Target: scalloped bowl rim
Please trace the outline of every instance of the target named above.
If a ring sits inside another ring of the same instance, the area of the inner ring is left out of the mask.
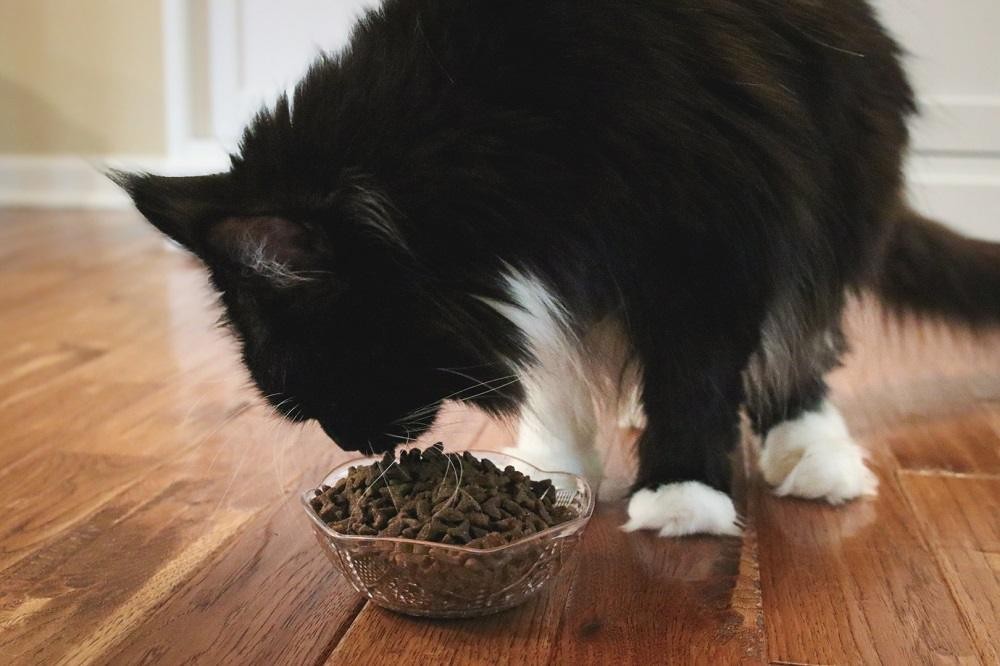
[[[307,490],[300,495],[300,500],[309,518],[317,528],[333,541],[346,543],[361,542],[395,543],[421,546],[469,554],[490,554],[512,549],[530,542],[543,540],[547,537],[565,531],[578,532],[584,528],[592,516],[596,503],[595,493],[589,483],[584,477],[570,472],[543,470],[522,459],[497,451],[489,451],[472,449],[467,452],[479,458],[500,456],[516,463],[515,468],[535,480],[558,476],[572,479],[582,486],[587,498],[587,502],[579,516],[571,520],[553,526],[504,545],[486,549],[407,538],[357,535],[347,535],[335,531],[321,519],[311,505],[311,501],[319,492],[318,487]],[[350,468],[383,460],[381,456],[367,456],[353,459],[335,467],[325,475],[321,484],[325,483],[337,474],[342,478]],[[517,463],[531,470],[531,475],[517,467]],[[460,455],[466,451],[445,452],[445,455]],[[535,473],[543,476],[534,477]]]

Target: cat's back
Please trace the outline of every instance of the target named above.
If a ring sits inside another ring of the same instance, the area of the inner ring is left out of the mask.
[[[410,126],[427,126],[512,110],[553,116],[570,125],[605,124],[626,116],[635,121],[671,113],[704,113],[710,104],[760,104],[797,122],[803,113],[818,117],[860,105],[881,104],[881,111],[903,114],[911,105],[912,94],[898,61],[899,49],[881,26],[867,0],[465,0],[386,0],[381,9],[368,15],[357,28],[347,52],[318,66],[300,89],[303,114],[313,105],[317,116],[328,118],[331,102],[358,118],[389,119],[392,114],[405,115]]]

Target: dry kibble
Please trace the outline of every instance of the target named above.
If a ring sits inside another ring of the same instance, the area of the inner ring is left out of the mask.
[[[477,459],[472,453],[446,454],[440,444],[425,450],[403,450],[396,459],[390,453],[374,464],[354,467],[331,487],[323,486],[309,504],[319,517],[340,534],[394,539],[381,542],[367,541],[357,545],[350,558],[352,570],[366,576],[365,587],[387,597],[402,598],[423,608],[460,607],[487,594],[501,598],[519,585],[533,585],[548,576],[560,557],[548,541],[525,541],[511,549],[504,547],[578,517],[574,508],[556,506],[556,492],[550,479],[535,481],[510,467],[498,468],[492,461]],[[466,548],[484,551],[471,554]]]
[[[331,487],[323,486],[310,504],[320,517],[336,531],[345,534],[407,538],[480,548],[494,548],[575,518],[573,509],[555,506],[555,494],[551,480],[533,480],[508,465],[502,470],[487,459],[480,460],[470,453],[445,454],[440,443],[422,451],[414,449],[401,452],[398,459],[388,453],[377,463],[352,468]]]

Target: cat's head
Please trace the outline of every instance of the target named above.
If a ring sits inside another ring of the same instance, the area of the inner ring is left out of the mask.
[[[477,385],[509,373],[487,343],[490,308],[472,296],[452,291],[430,267],[421,265],[400,222],[402,215],[370,178],[346,170],[323,195],[307,194],[283,182],[272,187],[258,179],[241,179],[237,173],[181,178],[119,173],[114,177],[131,196],[140,212],[157,228],[198,256],[206,264],[225,309],[226,321],[241,342],[244,362],[261,393],[285,416],[293,420],[315,419],[342,448],[380,453],[423,431],[434,421],[441,399],[450,396],[469,398],[486,409],[503,410],[512,393],[477,390]]]

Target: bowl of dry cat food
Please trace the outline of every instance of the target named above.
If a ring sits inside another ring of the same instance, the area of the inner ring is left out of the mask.
[[[409,615],[446,618],[480,616],[512,608],[542,590],[567,569],[594,508],[594,494],[585,479],[573,474],[540,470],[519,459],[496,452],[470,451],[446,454],[440,443],[424,450],[412,449],[400,453],[354,460],[331,471],[318,488],[303,493],[302,500],[318,541],[331,561],[353,586],[379,606]]]

